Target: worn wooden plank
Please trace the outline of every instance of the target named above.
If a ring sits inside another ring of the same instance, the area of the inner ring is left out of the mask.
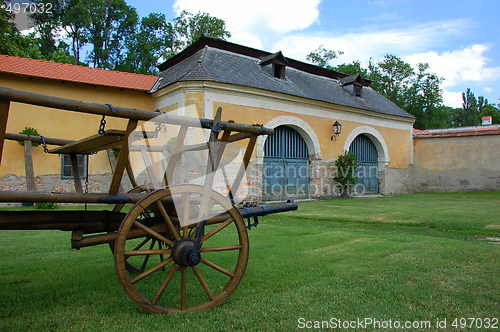
[[[104,135],[100,134],[97,134],[75,142],[50,150],[50,153],[67,154],[88,154],[93,153],[115,147],[121,145],[125,132],[121,130],[108,130]]]

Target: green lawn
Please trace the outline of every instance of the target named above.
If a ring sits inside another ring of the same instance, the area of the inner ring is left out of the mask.
[[[212,310],[178,315],[151,315],[141,310],[123,291],[115,274],[112,256],[107,245],[85,248],[79,251],[70,249],[70,233],[57,231],[0,231],[0,331],[290,331],[327,321],[331,327],[340,320],[349,323],[367,318],[378,321],[379,326],[365,325],[365,330],[392,330],[387,324],[431,322],[431,328],[405,330],[437,330],[436,321],[447,325],[438,331],[476,330],[468,324],[488,324],[500,328],[500,244],[491,243],[500,237],[500,192],[479,193],[418,194],[376,198],[339,199],[299,203],[299,211],[272,215],[262,218],[259,226],[250,231],[250,260],[245,277],[236,291],[221,307]],[[475,320],[458,320],[453,323],[456,318],[479,318]],[[466,329],[460,329],[460,323],[467,325]]]

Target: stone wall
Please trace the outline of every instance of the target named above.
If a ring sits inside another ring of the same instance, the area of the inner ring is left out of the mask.
[[[480,135],[482,131],[473,131],[467,136],[458,136],[415,138],[414,145],[415,163],[412,170],[412,192],[442,192],[465,191],[485,191],[500,190],[500,135]]]

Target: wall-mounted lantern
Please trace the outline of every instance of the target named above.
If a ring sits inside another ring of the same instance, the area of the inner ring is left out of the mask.
[[[341,126],[342,126],[338,121],[334,121],[336,122],[332,125],[333,131],[333,136],[331,136],[331,141],[337,140],[335,139],[340,135],[341,131]]]

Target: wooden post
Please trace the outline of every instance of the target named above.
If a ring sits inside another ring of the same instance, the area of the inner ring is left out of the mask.
[[[36,191],[36,187],[35,180],[33,165],[32,152],[32,142],[29,140],[25,140],[24,142],[25,160],[25,170],[26,174],[27,190],[30,191]]]
[[[107,154],[110,165],[111,171],[113,175],[116,169],[116,159],[114,154],[114,150],[111,148],[107,149],[106,150]],[[123,192],[124,191],[121,184],[120,184],[119,188],[119,192]]]
[[[4,101],[0,100],[0,166],[1,164],[2,154],[3,150],[5,134],[7,125],[8,114],[9,112],[10,102],[8,101]]]
[[[124,172],[129,160],[129,152],[128,139],[130,135],[137,126],[138,121],[136,120],[130,119],[127,126],[118,158],[116,168],[112,180],[109,191],[109,195],[115,195],[119,192],[120,185]]]
[[[72,171],[74,181],[75,189],[77,193],[83,193],[83,189],[79,170],[78,163],[78,159],[76,154],[70,154],[70,158]]]

